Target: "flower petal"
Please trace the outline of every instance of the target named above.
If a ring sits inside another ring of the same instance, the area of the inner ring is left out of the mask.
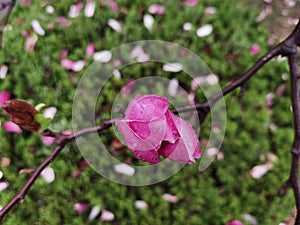
[[[111,211],[105,210],[103,210],[100,218],[100,221],[110,221],[114,220],[115,216],[114,215]]]
[[[6,76],[8,71],[8,67],[6,65],[2,65],[1,67],[0,65],[0,79],[4,79]]]
[[[46,181],[48,183],[52,183],[55,179],[55,174],[53,169],[49,167],[46,168],[41,172],[40,177]]]
[[[169,64],[164,64],[163,66],[163,70],[169,72],[178,72],[182,70],[183,68],[183,66],[179,63],[167,63]]]
[[[149,206],[145,201],[141,200],[136,200],[134,204],[136,208],[142,210],[150,208],[149,207]]]
[[[85,7],[84,12],[85,16],[88,17],[93,17],[95,10],[96,5],[94,1],[88,0]]]
[[[151,31],[154,23],[154,19],[151,15],[147,14],[145,16],[144,14],[143,20],[144,26],[150,31]]]
[[[90,221],[94,220],[98,215],[100,212],[100,207],[98,206],[94,206],[91,210],[89,214],[88,219]]]
[[[176,195],[172,195],[168,193],[164,193],[166,194],[163,194],[162,198],[166,201],[172,203],[177,203],[178,201],[178,197]]]
[[[109,0],[108,3],[112,10],[116,12],[120,11],[119,10],[119,8],[117,4],[118,3],[113,2],[115,1]]]
[[[9,185],[9,183],[5,181],[6,182],[0,182],[0,192],[6,189]]]
[[[2,106],[4,102],[10,99],[10,93],[7,91],[2,91],[0,94],[0,108]]]
[[[234,220],[230,222],[225,225],[244,225],[241,221],[237,220]]]
[[[116,171],[117,173],[131,176],[134,175],[135,171],[135,169],[127,164],[125,163],[120,163],[122,164],[118,164],[114,166],[115,173]]]
[[[257,44],[253,44],[250,49],[250,54],[252,55],[257,54],[260,50],[260,46]]]
[[[71,5],[69,12],[69,17],[71,18],[75,18],[79,16],[79,13],[82,8],[83,8],[83,4],[82,3],[78,3],[75,5]]]
[[[47,118],[53,119],[57,111],[57,108],[55,107],[49,107],[45,109],[43,113],[44,117]]]
[[[89,43],[86,49],[86,55],[87,57],[92,56],[95,52],[95,47],[93,43]]]
[[[10,121],[6,122],[3,124],[4,129],[8,132],[15,133],[22,133],[22,131],[20,127],[16,124]]]
[[[39,22],[40,21],[34,20],[32,20],[31,23],[31,25],[33,29],[38,35],[43,36],[45,35],[45,31],[41,26]]]
[[[120,23],[115,19],[109,19],[107,23],[112,29],[119,33],[122,31],[122,27]]]
[[[165,9],[162,5],[158,4],[153,4],[149,7],[148,11],[149,13],[154,14],[163,15],[165,13]]]
[[[197,29],[196,33],[198,37],[204,37],[210,35],[212,33],[213,29],[212,25],[208,24],[205,25]]]
[[[94,53],[93,57],[95,61],[97,61],[101,62],[106,63],[110,61],[112,57],[112,53],[111,52],[107,50],[105,50],[98,52]]]
[[[187,6],[192,7],[198,4],[198,0],[184,0],[184,4]]]
[[[82,203],[78,203],[74,204],[74,205],[73,207],[76,212],[80,214],[81,213],[85,212],[89,207],[89,204],[84,202]]]
[[[71,23],[69,22],[67,18],[60,16],[59,18],[58,16],[58,21],[61,26],[65,27],[69,27]]]
[[[50,136],[42,136],[42,140],[43,142],[46,146],[50,146],[52,143],[53,145],[53,143],[55,140],[55,138]]]

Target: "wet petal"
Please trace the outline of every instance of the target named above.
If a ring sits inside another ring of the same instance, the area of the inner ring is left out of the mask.
[[[198,4],[198,0],[184,0],[184,4],[187,6],[192,7]]]
[[[181,64],[179,63],[167,63],[169,64],[164,64],[163,66],[163,70],[169,72],[178,72],[182,70],[183,68]]]
[[[150,14],[154,14],[163,15],[165,13],[165,9],[162,5],[158,4],[153,4],[149,7],[148,11]]]
[[[2,65],[1,67],[0,65],[0,79],[4,79],[6,76],[8,71],[8,67],[6,65]]]
[[[268,164],[260,164],[262,165],[258,165],[252,168],[250,172],[250,174],[254,179],[258,179],[265,175],[269,170],[270,168]]]
[[[118,3],[113,2],[115,1],[109,0],[108,3],[112,10],[116,12],[120,11],[119,10],[119,8],[117,4]]]
[[[69,12],[69,17],[71,18],[75,18],[79,16],[79,13],[82,8],[83,8],[83,4],[82,3],[78,3],[75,5],[71,5]]]
[[[9,183],[5,181],[6,182],[0,182],[0,192],[8,188],[9,184]]]
[[[163,194],[162,198],[166,201],[172,203],[177,203],[178,201],[178,197],[176,195],[172,195],[168,193],[164,193],[166,194]]]
[[[154,23],[154,19],[151,15],[147,14],[145,16],[144,14],[143,20],[144,26],[150,31],[151,31]]]
[[[22,133],[22,131],[20,127],[16,124],[10,121],[6,122],[4,122],[3,126],[6,131],[12,133]]]
[[[4,102],[10,99],[10,93],[7,91],[2,91],[0,94],[0,106],[1,108]]]
[[[57,111],[57,108],[55,107],[49,107],[45,109],[43,113],[44,117],[47,118],[53,119]]]
[[[70,25],[70,23],[67,18],[60,16],[62,17],[58,17],[58,21],[61,26],[65,27],[69,27]]]
[[[90,214],[89,212],[88,220],[91,221],[93,220],[99,215],[100,211],[100,207],[98,206],[94,206],[91,210]]]
[[[135,206],[135,208],[142,210],[150,208],[149,207],[149,206],[145,201],[141,200],[136,200],[134,204]]]
[[[111,211],[105,210],[103,210],[100,218],[100,221],[110,221],[114,220],[115,216],[114,215]]]
[[[131,176],[134,175],[135,171],[135,169],[127,164],[123,163],[119,164],[118,164],[114,166],[115,173],[116,171],[117,173]]]
[[[260,50],[260,46],[257,44],[253,44],[250,49],[250,54],[252,55],[257,54]]]
[[[34,51],[35,47],[36,44],[38,40],[38,36],[36,34],[32,34],[32,35],[26,37],[25,45],[25,49],[27,52],[31,52]]]
[[[31,25],[33,29],[38,35],[43,36],[45,35],[45,31],[41,26],[39,22],[40,21],[34,20],[32,20],[31,23]]]
[[[108,21],[108,25],[114,30],[120,33],[122,31],[122,27],[120,23],[115,19],[109,19]]]
[[[204,37],[210,35],[212,33],[213,29],[212,25],[208,24],[205,25],[197,29],[196,33],[198,37]]]
[[[106,63],[110,61],[112,57],[112,53],[111,52],[107,50],[105,50],[98,52],[94,53],[93,57],[95,61],[97,61],[101,62]]]
[[[95,52],[95,47],[93,43],[89,43],[86,49],[86,55],[87,57],[92,56]]]
[[[73,207],[76,212],[80,214],[81,213],[85,212],[89,207],[89,204],[84,202],[82,203],[78,203],[74,204],[74,205]]]
[[[55,179],[55,175],[54,170],[50,167],[45,168],[42,172],[41,171],[40,177],[46,181],[48,183],[52,183]]]
[[[52,145],[55,140],[55,138],[50,136],[42,136],[42,140],[45,145],[48,146]]]
[[[84,12],[84,13],[86,17],[92,17],[94,14],[96,5],[94,1],[88,0],[85,7]]]

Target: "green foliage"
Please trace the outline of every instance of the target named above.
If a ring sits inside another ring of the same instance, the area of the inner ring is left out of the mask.
[[[24,204],[17,205],[13,211],[6,216],[4,223],[9,225],[20,224],[99,224],[98,220],[88,222],[88,212],[79,215],[73,210],[73,205],[78,202],[89,202],[91,207],[97,205],[114,213],[115,220],[106,224],[133,224],[144,225],[153,224],[222,225],[233,219],[239,219],[246,223],[243,215],[250,214],[257,218],[259,224],[265,225],[278,224],[291,214],[294,204],[291,191],[283,199],[276,196],[279,189],[289,175],[289,152],[293,137],[292,120],[288,90],[282,95],[275,95],[274,106],[270,108],[266,106],[266,95],[270,92],[274,93],[281,84],[289,84],[280,76],[287,72],[286,62],[272,61],[248,82],[244,98],[238,100],[238,90],[226,97],[227,113],[227,125],[226,134],[221,150],[224,156],[224,160],[215,160],[211,166],[201,174],[198,170],[198,163],[187,166],[171,178],[161,183],[145,187],[130,187],[111,182],[98,175],[92,168],[88,167],[75,179],[71,178],[72,173],[79,167],[82,157],[75,144],[70,144],[51,165],[57,175],[54,183],[48,184],[39,178],[27,196]],[[0,90],[8,90],[14,98],[19,98],[57,107],[57,114],[49,127],[57,132],[72,128],[72,102],[77,84],[92,60],[85,57],[85,49],[88,43],[94,43],[97,50],[109,50],[125,43],[142,40],[161,40],[175,42],[193,51],[201,57],[219,78],[222,86],[239,76],[263,54],[270,48],[266,44],[269,37],[265,24],[256,23],[255,19],[259,12],[242,1],[224,1],[214,0],[200,1],[196,7],[187,7],[180,1],[169,0],[156,2],[163,4],[166,10],[164,15],[154,15],[155,22],[151,33],[143,25],[143,16],[152,2],[143,0],[127,0],[117,1],[121,12],[113,12],[105,1],[97,1],[97,9],[93,18],[86,18],[81,10],[80,17],[68,20],[72,23],[67,29],[57,23],[57,16],[68,16],[69,7],[74,1],[63,1],[31,1],[30,8],[19,2],[8,21],[14,29],[4,31],[3,46],[0,56],[0,65],[4,64],[10,67],[7,76],[0,82]],[[1,129],[0,156],[11,158],[11,165],[1,168],[4,174],[3,180],[7,180],[10,184],[9,188],[0,193],[0,205],[4,205],[18,192],[30,176],[18,173],[25,168],[35,168],[51,153],[52,149],[43,145],[38,134],[33,134],[26,131],[22,134],[10,134]],[[160,63],[150,63],[146,65],[135,64],[122,69],[123,79],[111,78],[106,84],[96,104],[97,122],[110,118],[110,111],[114,100],[124,84],[133,79],[155,75],[167,78],[177,77],[182,87],[189,91],[191,80],[186,78],[184,73],[173,74],[162,71]],[[47,31],[45,36],[40,36],[33,52],[24,51],[25,38],[20,34],[24,30],[32,34],[30,22],[36,18]],[[253,179],[248,172],[256,165],[263,163],[259,157],[266,153],[273,153],[278,157],[278,161],[270,172],[259,179]],[[83,70],[77,73],[68,71],[60,66],[60,52],[65,49],[69,52],[68,58],[75,60],[85,59],[87,63]],[[213,32],[210,36],[201,38],[196,36],[196,28],[208,23],[213,25]],[[106,25],[109,18],[116,18],[122,25],[122,33],[117,33]],[[201,141],[204,142],[210,131],[210,116],[201,127]],[[109,148],[115,136],[111,129],[101,135],[101,139]],[[165,192],[178,196],[178,202],[174,204],[164,201],[162,196]],[[149,209],[137,210],[134,205],[135,200],[145,200],[149,205]],[[260,44],[261,50],[258,55],[249,55],[250,46],[255,43]],[[209,16],[205,15],[206,6],[216,7],[217,12]],[[182,27],[185,22],[190,22],[195,27],[190,31],[183,31]],[[47,14],[44,8],[51,4],[55,9],[54,14]],[[129,152],[119,155],[119,159],[131,159]],[[203,99],[203,93],[197,91],[197,99]],[[272,123],[278,128],[273,131],[269,128]],[[8,120],[5,116],[0,121]]]

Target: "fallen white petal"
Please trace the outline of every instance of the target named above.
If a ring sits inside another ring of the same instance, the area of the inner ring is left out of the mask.
[[[197,29],[196,33],[198,37],[204,37],[210,35],[212,33],[213,29],[212,25],[208,24],[205,25]]]
[[[140,200],[136,200],[134,204],[137,209],[142,209],[140,210],[147,209],[149,207],[147,203],[144,201]]]
[[[213,147],[214,148],[210,148],[206,150],[206,155],[209,157],[215,157],[219,151],[218,149]]]
[[[212,74],[211,74],[207,76],[206,79],[207,83],[210,85],[214,85],[218,83],[219,79],[216,75]]]
[[[101,62],[106,63],[110,61],[112,57],[112,53],[111,52],[107,50],[105,50],[98,52],[94,53],[93,57],[95,61],[97,61]]]
[[[105,210],[103,210],[100,218],[100,221],[110,221],[114,220],[115,216],[114,215],[111,211]]]
[[[170,82],[168,88],[169,95],[172,97],[176,96],[178,89],[179,83],[177,79],[176,78],[172,78]]]
[[[257,218],[252,215],[248,214],[244,214],[242,217],[248,222],[252,225],[258,225],[259,224]]]
[[[84,67],[85,65],[85,61],[83,60],[78,60],[80,61],[76,61],[73,66],[72,69],[73,71],[77,72],[81,71]]]
[[[215,13],[216,13],[216,8],[211,6],[207,7],[205,10],[205,14],[207,15],[211,15]]]
[[[53,6],[49,5],[46,7],[46,11],[49,15],[50,14],[54,13],[55,10]]]
[[[263,165],[258,165],[252,168],[251,172],[250,170],[250,174],[254,179],[258,179],[265,175],[269,170],[269,166],[266,164],[261,164]]]
[[[144,51],[143,47],[139,45],[136,45],[131,51],[130,56],[133,58],[137,58],[139,55],[144,54],[145,54]]]
[[[137,59],[136,57],[137,62],[146,62],[150,60],[150,55],[146,54],[141,54],[139,55],[138,55]]]
[[[0,179],[3,177],[3,173],[4,172],[0,171]]]
[[[178,63],[170,63],[168,64],[164,64],[163,66],[163,70],[169,72],[178,72],[182,70],[182,65]]]
[[[31,23],[31,25],[33,29],[38,35],[43,36],[45,35],[45,30],[41,27],[40,23],[36,20],[32,20]]]
[[[192,30],[193,28],[193,27],[192,23],[187,22],[183,24],[183,29],[186,31]]]
[[[6,76],[8,71],[8,67],[6,65],[2,65],[1,67],[0,65],[0,79],[4,79]]]
[[[177,196],[166,193],[167,194],[165,194],[161,197],[168,202],[172,203],[176,203],[178,200]]]
[[[49,107],[45,109],[43,113],[44,117],[47,118],[53,119],[57,111],[57,108],[55,107]]]
[[[98,215],[100,212],[100,207],[98,206],[94,206],[91,210],[90,214],[89,212],[88,220],[91,221],[95,219]]]
[[[121,32],[122,31],[122,27],[120,23],[115,19],[109,19],[107,23],[112,29],[118,32]]]
[[[52,183],[55,179],[55,174],[53,169],[49,167],[46,168],[41,172],[40,177],[46,181],[48,183]]]
[[[144,14],[143,20],[144,26],[150,31],[151,31],[154,23],[154,19],[151,15],[147,14],[145,16]]]
[[[84,12],[85,16],[88,17],[92,17],[94,14],[96,5],[94,1],[88,1],[85,7]]]
[[[130,167],[128,164],[122,163],[120,164],[118,164],[114,166],[115,173],[116,172],[122,174],[131,176],[134,175],[135,171],[134,168]]]
[[[119,70],[115,69],[114,68],[113,74],[117,79],[121,79],[121,72]]]
[[[9,183],[7,182],[0,182],[0,192],[6,189],[9,185]]]

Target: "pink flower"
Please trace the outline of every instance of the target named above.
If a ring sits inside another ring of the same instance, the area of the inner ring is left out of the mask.
[[[4,122],[3,126],[6,131],[12,133],[22,133],[22,131],[20,127],[16,124],[10,121],[6,122]]]
[[[68,54],[68,51],[64,49],[64,50],[61,51],[60,57],[61,59],[65,58]]]
[[[250,54],[252,55],[257,54],[260,50],[260,46],[257,44],[253,44],[250,49]]]
[[[45,145],[48,146],[49,146],[54,142],[55,138],[50,136],[42,136],[42,140]]]
[[[113,2],[115,1],[109,0],[108,3],[112,10],[116,12],[120,11],[119,10],[119,8],[117,4],[118,3]]]
[[[78,214],[79,212],[79,214],[84,212],[89,208],[89,204],[85,202],[81,202],[83,203],[78,203],[74,204],[74,209]]]
[[[71,18],[75,18],[79,16],[79,13],[80,11],[83,7],[83,3],[79,2],[81,3],[77,3],[76,5],[72,5],[70,8],[69,13],[69,17]]]
[[[10,93],[7,91],[2,91],[0,94],[0,108],[2,106],[4,102],[10,99]]]
[[[192,7],[198,4],[198,0],[184,0],[184,4],[190,7]]]
[[[58,22],[59,22],[61,26],[66,27],[70,26],[70,23],[67,19],[67,18],[60,16],[62,17],[58,17]]]
[[[160,161],[160,156],[162,156],[178,163],[194,163],[196,158],[200,158],[201,156],[200,143],[195,132],[190,124],[174,114],[168,109],[169,103],[166,98],[154,95],[137,95],[129,104],[125,112],[125,118],[121,120],[117,121],[116,125],[125,138],[126,144],[135,156],[143,161],[155,164]]]
[[[92,56],[95,52],[95,47],[93,43],[89,43],[86,49],[86,55],[87,57]]]
[[[154,4],[150,6],[148,10],[148,12],[152,14],[163,15],[165,13],[165,9],[162,5],[158,4]]]
[[[234,220],[230,222],[225,225],[244,225],[241,221],[237,220]]]

